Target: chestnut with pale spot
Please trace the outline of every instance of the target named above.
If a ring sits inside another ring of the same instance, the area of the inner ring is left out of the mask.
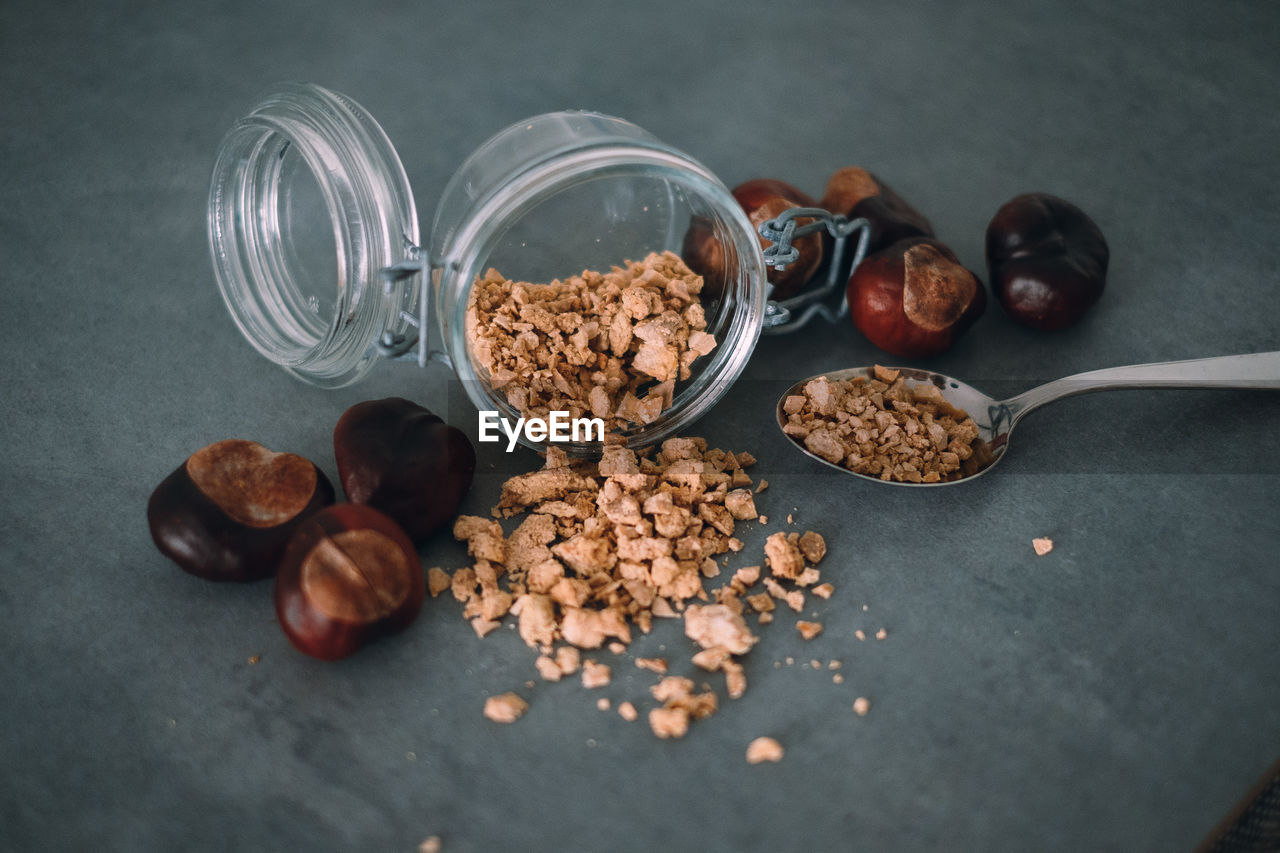
[[[900,240],[915,237],[934,237],[934,230],[926,217],[873,173],[858,167],[843,167],[831,175],[818,206],[835,213],[845,215],[850,219],[866,218],[871,229],[866,252],[874,253]],[[852,260],[851,253],[845,260]],[[840,273],[848,274],[847,268]]]
[[[334,487],[310,460],[294,454],[274,452],[254,441],[231,439],[214,443],[195,452],[154,490],[148,502],[147,515],[150,532],[158,549],[187,572],[206,579],[218,581],[254,581],[273,575],[292,533],[301,522],[334,500]]]
[[[376,638],[402,630],[416,619],[425,596],[425,579],[416,551],[404,531],[388,516],[366,505],[338,504],[319,512],[300,526],[290,541],[275,582],[275,610],[283,631],[301,652],[327,661],[346,657]]]
[[[937,355],[948,349],[984,312],[987,300],[985,291],[977,276],[962,266],[953,252],[939,241],[925,238],[913,238],[900,241],[863,260],[849,279],[847,293],[853,323],[874,345],[891,354],[906,358],[923,358]]]

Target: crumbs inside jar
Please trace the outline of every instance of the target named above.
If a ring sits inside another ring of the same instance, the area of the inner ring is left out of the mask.
[[[897,370],[874,366],[874,378],[857,377],[834,381],[821,376],[805,384],[801,393],[783,399],[784,432],[816,456],[860,474],[896,482],[931,483],[950,481],[977,473],[991,462],[991,451],[980,437],[979,428],[967,413],[950,405],[937,387],[924,382],[908,386]]]
[[[568,411],[571,417],[603,418],[607,433],[624,431],[635,424],[652,424],[672,403],[676,382],[690,379],[693,361],[715,349],[716,339],[706,331],[707,321],[699,296],[704,282],[677,255],[664,251],[604,272],[591,271],[543,284],[511,281],[493,268],[474,282],[466,317],[466,334],[471,355],[481,375],[487,375],[492,388],[523,416],[546,418],[551,411]]]

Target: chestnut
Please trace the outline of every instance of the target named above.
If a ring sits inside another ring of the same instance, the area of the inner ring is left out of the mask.
[[[850,219],[865,218],[871,223],[867,254],[871,254],[901,240],[913,237],[934,237],[934,231],[928,219],[875,175],[867,170],[852,166],[839,169],[829,178],[819,205],[833,213],[847,215]]]
[[[754,179],[741,184],[731,192],[743,209],[757,234],[760,226],[791,208],[817,206],[813,198],[785,182],[772,179]],[[695,217],[686,233],[682,249],[682,256],[691,269],[704,277],[703,298],[719,296],[723,291],[723,277],[724,265],[723,248],[710,223],[701,217]],[[773,286],[773,298],[785,298],[796,293],[812,278],[821,265],[826,252],[825,233],[813,233],[800,238],[791,244],[798,250],[799,258],[782,270],[768,268],[767,279]],[[767,248],[771,243],[760,236],[760,247]],[[796,222],[801,225],[813,222],[811,218],[802,218]]]
[[[745,211],[757,234],[760,226],[792,208],[817,206],[813,198],[785,182],[773,179],[754,179],[738,185],[731,193]],[[791,243],[799,255],[797,260],[781,270],[770,267],[766,277],[773,286],[773,298],[782,299],[795,294],[812,278],[822,263],[825,254],[824,245],[825,231],[802,236]],[[796,225],[809,224],[815,220],[809,218],[799,218]],[[760,241],[762,249],[772,244],[761,236]]]
[[[300,522],[334,501],[334,486],[310,460],[294,454],[273,452],[254,441],[231,439],[214,443],[198,450],[156,487],[148,502],[147,515],[151,535],[159,550],[192,575],[216,581],[254,581],[274,574],[289,538]]]
[[[275,581],[274,600],[278,621],[295,648],[313,657],[331,661],[348,656],[375,638],[402,630],[415,620],[425,597],[425,581],[417,553],[403,530],[388,516],[366,505],[336,504],[313,515],[297,528],[288,544]]]
[[[916,237],[900,241],[864,259],[849,279],[847,293],[853,323],[873,344],[891,354],[908,358],[925,358],[944,352],[980,317],[986,306],[986,294],[977,276],[962,266],[952,251],[941,242],[928,238]]]
[[[1074,324],[1098,301],[1104,288],[1109,257],[1109,246],[1095,222],[1077,206],[1061,198],[1045,193],[1021,194],[1002,205],[989,224],[986,235],[986,256],[993,293],[1008,315],[1021,324],[1040,330],[1058,330]]]
[[[335,426],[333,440],[339,479],[350,502],[372,506],[394,519],[414,543],[420,543],[442,527],[451,524],[472,482],[475,466],[475,451],[466,435],[426,409],[404,398],[390,398],[359,403],[346,411]]]

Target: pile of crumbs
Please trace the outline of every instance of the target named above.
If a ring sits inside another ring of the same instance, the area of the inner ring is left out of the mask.
[[[908,386],[900,371],[874,366],[874,378],[858,377],[833,382],[822,376],[805,383],[801,394],[787,396],[783,402],[784,432],[817,456],[859,474],[897,482],[932,483],[951,481],[979,472],[991,461],[990,450],[980,437],[978,425],[965,412],[950,405],[936,386],[925,382]]]
[[[454,537],[466,543],[473,565],[449,573],[438,567],[428,571],[428,588],[434,598],[449,589],[478,635],[486,636],[511,616],[524,643],[539,651],[534,666],[543,680],[558,681],[581,671],[584,687],[602,687],[611,681],[611,668],[589,656],[598,648],[623,653],[636,632],[649,633],[656,619],[682,619],[685,633],[699,648],[689,662],[698,669],[723,675],[725,696],[737,700],[748,688],[741,660],[759,640],[747,618],[762,626],[771,622],[777,602],[801,612],[809,592],[826,599],[834,590],[815,567],[826,555],[826,543],[819,533],[774,532],[763,548],[768,576],[759,564],[739,568],[715,589],[705,582],[722,575],[717,557],[744,549],[735,527],[758,518],[752,479],[745,471],[756,462],[750,454],[710,449],[701,438],[670,438],[657,450],[638,453],[621,446],[607,446],[600,461],[571,461],[553,446],[542,469],[508,479],[494,510],[495,518],[524,517],[508,536],[496,519],[460,515],[453,528]],[[691,724],[717,712],[717,693],[685,676],[669,675],[667,659],[640,657],[635,666],[656,676],[647,722],[659,738],[682,738]],[[505,694],[485,714],[497,722],[513,722],[527,707]],[[639,710],[626,700],[616,710],[626,720],[637,719]]]
[[[699,297],[704,281],[675,254],[663,251],[604,273],[591,271],[543,285],[511,281],[492,268],[474,283],[466,316],[466,334],[472,358],[491,383],[521,415],[546,418],[551,411],[568,411],[572,418],[587,416],[604,419],[607,433],[654,422],[672,402],[676,381],[690,379],[692,362],[716,348]]]

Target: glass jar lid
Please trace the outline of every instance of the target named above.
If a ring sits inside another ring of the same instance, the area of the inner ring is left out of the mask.
[[[418,256],[418,217],[403,165],[380,126],[356,102],[313,84],[285,84],[275,88],[229,130],[220,147],[211,182],[208,217],[209,240],[217,281],[226,305],[242,334],[262,355],[313,384],[331,388],[347,385],[363,377],[379,359],[374,344],[389,332],[392,337],[406,333],[417,310],[418,288],[410,281],[387,281],[379,271]]]

